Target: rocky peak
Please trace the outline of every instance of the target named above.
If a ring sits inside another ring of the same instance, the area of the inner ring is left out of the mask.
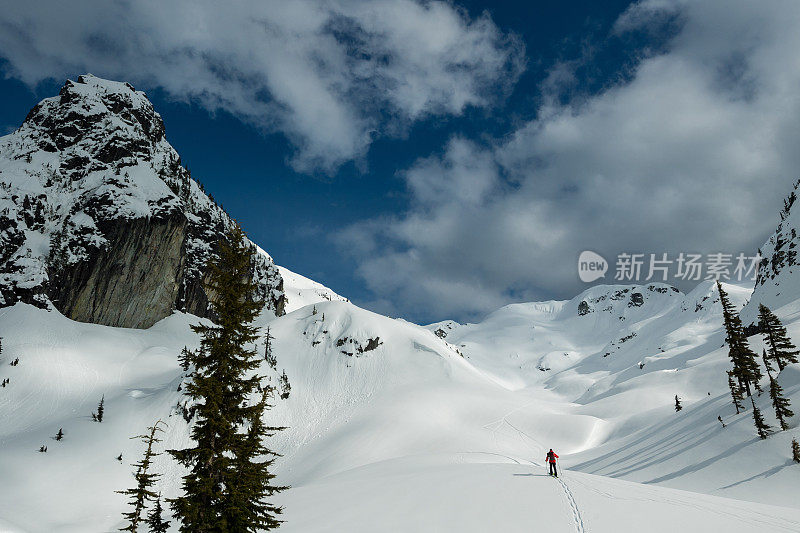
[[[158,142],[164,141],[164,125],[160,117],[144,94],[135,90],[130,84],[104,80],[88,74],[79,77],[76,83],[69,79],[59,92],[59,96],[45,99],[30,111],[21,129],[29,131],[39,149],[50,152],[70,150],[76,153],[84,152],[88,159],[93,159],[107,165],[133,163],[137,160],[149,160]]]
[[[194,181],[165,137],[163,121],[145,95],[128,84],[85,75],[65,83],[58,96],[43,100],[31,110],[22,126],[0,140],[0,306],[22,301],[56,308],[75,319],[112,325],[146,327],[178,308],[205,317],[208,312],[208,297],[201,287],[206,265],[214,253],[220,236],[235,223]],[[258,294],[276,314],[282,313],[284,298],[281,276],[269,255],[258,253],[253,245],[253,275],[258,287]]]

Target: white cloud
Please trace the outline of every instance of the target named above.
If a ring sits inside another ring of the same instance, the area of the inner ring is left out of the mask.
[[[230,2],[145,0],[134,2],[105,1],[61,2],[51,1],[7,3],[0,14],[0,55],[8,61],[10,75],[32,85],[49,78],[59,79],[86,71],[163,89],[175,98],[195,101],[211,110],[224,109],[266,130],[284,132],[298,150],[291,162],[298,171],[332,171],[343,162],[363,157],[376,135],[403,135],[410,123],[432,115],[459,114],[468,106],[487,106],[509,91],[524,68],[524,48],[518,38],[500,31],[486,14],[473,18],[448,2],[408,0],[343,0],[309,1],[258,0]]]
[[[616,24],[615,33],[657,30],[673,23],[672,36],[659,54],[645,54],[630,79],[589,98],[565,105],[546,97],[537,119],[521,126],[508,137],[486,145],[455,138],[440,154],[419,161],[404,175],[412,198],[407,213],[355,225],[339,236],[344,248],[354,251],[361,273],[378,297],[394,300],[400,311],[431,320],[447,316],[472,317],[509,301],[553,296],[570,298],[581,289],[576,270],[577,254],[586,249],[598,251],[612,261],[619,252],[752,252],[773,231],[780,206],[800,168],[800,38],[800,5],[795,2],[704,1],[669,2],[660,0],[634,5]]]

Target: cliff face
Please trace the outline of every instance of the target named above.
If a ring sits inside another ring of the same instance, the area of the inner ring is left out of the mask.
[[[143,93],[134,90],[130,85],[87,76],[66,83],[57,97],[45,99],[33,108],[20,128],[0,141],[0,307],[21,301],[44,307],[51,305],[75,320],[125,327],[148,327],[177,309],[201,316],[209,316],[209,298],[202,286],[208,260],[213,257],[220,237],[235,223],[192,179],[165,138],[163,122]],[[258,285],[253,298],[263,299],[267,308],[282,315],[285,300],[281,275],[269,256],[253,247],[251,275]]]
[[[797,201],[799,180],[784,202],[780,215],[780,221],[775,231],[764,244],[759,251],[762,259],[759,264],[753,293],[750,300],[740,313],[745,325],[758,323],[758,304],[763,304],[775,311],[782,306],[796,301],[800,292],[800,265],[797,254],[800,243],[800,205]]]

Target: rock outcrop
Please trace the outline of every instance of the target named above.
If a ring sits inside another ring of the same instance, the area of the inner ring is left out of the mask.
[[[166,140],[163,122],[145,95],[127,84],[87,75],[66,83],[57,97],[45,99],[32,109],[20,129],[0,139],[0,307],[21,301],[44,307],[52,305],[74,320],[126,327],[148,327],[177,309],[201,316],[210,316],[209,299],[202,286],[207,262],[214,255],[220,238],[235,222],[223,211],[182,166],[178,154]],[[258,289],[252,297],[261,299],[277,315],[282,314],[285,300],[281,275],[269,256],[253,244],[252,275]]]
[[[763,304],[775,311],[782,306],[797,300],[800,289],[800,265],[798,261],[798,245],[800,245],[800,206],[797,202],[798,181],[786,199],[780,213],[780,221],[775,231],[758,251],[761,257],[758,267],[754,289],[750,300],[740,313],[744,324],[754,326],[758,321],[758,305]],[[755,332],[756,328],[751,328],[748,332]]]

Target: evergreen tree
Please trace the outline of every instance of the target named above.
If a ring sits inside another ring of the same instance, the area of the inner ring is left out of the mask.
[[[161,441],[156,436],[157,432],[163,432],[159,425],[164,423],[160,420],[152,426],[147,428],[149,433],[132,437],[132,439],[140,439],[146,446],[143,459],[132,465],[137,469],[134,475],[137,487],[115,492],[129,496],[129,505],[133,508],[122,516],[130,523],[120,531],[129,531],[135,533],[143,519],[143,513],[147,500],[154,500],[158,497],[151,488],[160,475],[151,473],[149,471],[153,458],[160,454],[153,452],[153,444]]]
[[[682,406],[678,395],[675,395],[675,411],[678,412],[682,410]]]
[[[798,443],[797,439],[793,437],[792,442],[792,457],[794,462],[800,463],[800,443]]]
[[[279,379],[280,397],[282,399],[288,399],[290,395],[291,387],[287,376],[284,369]]]
[[[316,305],[314,305],[312,311],[312,316],[316,315],[317,314],[317,310]]]
[[[774,369],[767,354],[766,350],[762,350],[762,360],[767,371],[768,376],[771,376],[771,373]]]
[[[770,397],[772,401],[776,417],[778,419],[781,430],[784,430],[788,429],[787,418],[791,418],[794,414],[790,409],[790,400],[783,395],[783,390],[776,379],[770,375]]]
[[[64,434],[63,432],[63,428],[60,428],[55,437],[54,437],[56,441],[61,441],[63,438]]]
[[[156,499],[155,504],[147,516],[146,522],[148,526],[149,533],[167,533],[169,525],[169,521],[163,520],[162,515],[163,512],[160,493]]]
[[[248,400],[260,384],[260,376],[253,374],[260,362],[255,350],[250,348],[258,337],[258,329],[252,325],[264,302],[252,300],[255,288],[250,275],[252,249],[239,227],[229,231],[220,244],[218,254],[208,267],[207,292],[215,296],[210,303],[217,322],[212,325],[196,325],[191,327],[201,338],[200,348],[191,354],[194,371],[183,392],[194,404],[196,419],[191,435],[193,446],[180,450],[169,450],[170,454],[190,471],[183,478],[183,495],[169,501],[183,532],[250,531],[273,528],[281,509],[265,503],[265,498],[282,489],[271,485],[270,460],[257,462],[257,458],[271,453],[260,444],[271,433],[259,422],[266,404],[260,401],[250,406]]]
[[[234,465],[237,475],[235,482],[230,486],[230,501],[233,512],[229,514],[228,524],[230,531],[255,532],[264,530],[268,531],[278,528],[282,522],[277,517],[283,510],[265,501],[265,496],[268,497],[289,487],[271,485],[275,476],[268,471],[278,454],[272,452],[263,445],[263,438],[286,428],[265,426],[261,414],[270,407],[267,400],[272,391],[272,387],[265,387],[260,400],[252,414],[245,438],[238,449]],[[268,456],[265,461],[257,461],[261,456]]]
[[[760,411],[756,405],[754,401],[754,397],[752,396],[750,397],[753,409],[753,418],[754,422],[759,438],[766,439],[769,435],[769,427],[765,421]]]
[[[188,371],[188,370],[192,363],[192,352],[185,346],[182,350],[179,356],[179,362],[181,366],[184,371]]]
[[[743,403],[742,405],[743,396],[741,387],[736,383],[734,379],[734,375],[733,371],[728,371],[728,383],[731,393],[732,398],[732,402],[736,409],[736,413],[739,414],[744,408]]]
[[[277,366],[277,362],[276,358],[273,354],[272,341],[274,338],[271,334],[269,325],[266,330],[265,341],[265,360],[272,369],[275,370]]]
[[[770,385],[770,389],[769,393],[781,430],[785,430],[789,427],[785,420],[795,415],[790,409],[790,401],[783,394],[783,389],[772,375],[773,368],[765,351],[763,351],[762,356],[769,379]]]
[[[104,411],[104,395],[103,395],[98,405],[97,412],[92,414],[92,416],[93,420],[97,422],[102,422],[103,421]]]
[[[771,359],[776,362],[780,371],[784,369],[787,364],[799,362],[797,357],[800,352],[789,338],[786,329],[778,318],[765,305],[759,304],[759,324],[768,348],[768,354]]]
[[[755,353],[750,349],[741,320],[735,308],[729,299],[727,294],[722,288],[721,283],[717,280],[717,286],[723,311],[723,316],[726,333],[726,342],[729,346],[729,356],[733,364],[733,374],[740,386],[746,390],[748,396],[752,395],[752,386],[761,393],[760,381],[762,377],[760,367],[757,362]]]

